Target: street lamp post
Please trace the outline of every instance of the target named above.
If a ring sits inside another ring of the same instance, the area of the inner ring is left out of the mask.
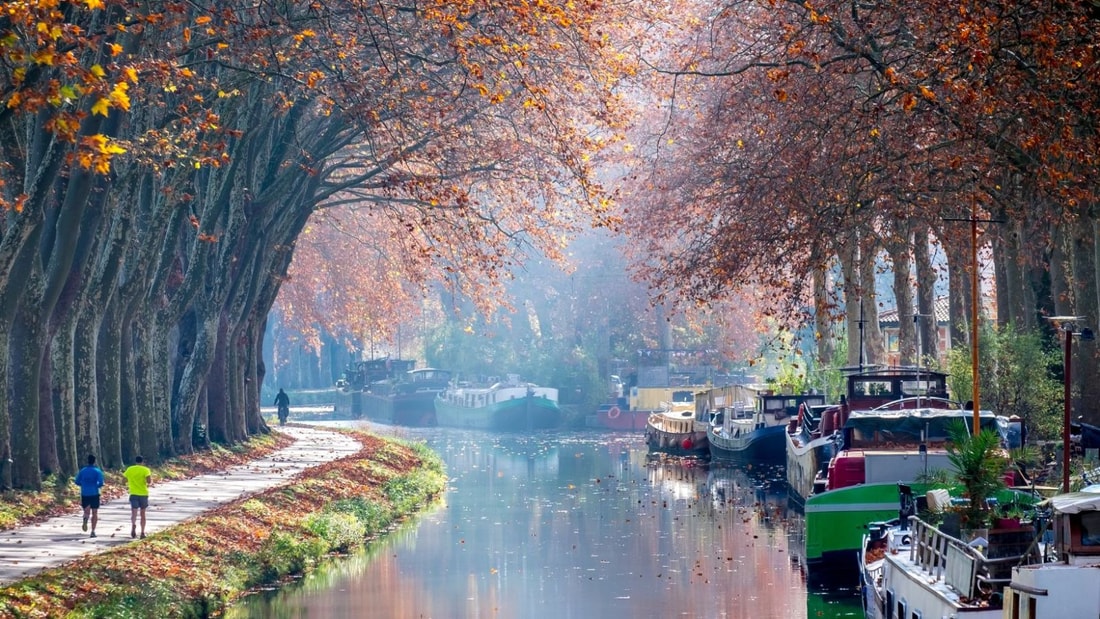
[[[1086,341],[1094,339],[1093,331],[1087,327],[1078,331],[1075,322],[1085,317],[1067,316],[1055,316],[1047,319],[1060,324],[1065,336],[1064,343],[1064,366],[1063,371],[1064,381],[1063,434],[1063,457],[1062,468],[1063,476],[1062,491],[1067,494],[1070,489],[1070,458],[1071,446],[1070,442],[1072,401],[1071,397],[1072,375],[1072,342],[1075,335]]]

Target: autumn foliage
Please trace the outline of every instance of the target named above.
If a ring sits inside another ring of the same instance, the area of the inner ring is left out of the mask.
[[[219,507],[203,515],[144,540],[76,560],[63,568],[47,570],[34,577],[0,589],[0,616],[57,617],[72,611],[113,614],[124,607],[138,608],[143,616],[190,616],[214,614],[251,587],[300,572],[331,549],[330,541],[309,529],[310,519],[344,500],[377,506],[380,518],[365,524],[368,536],[378,535],[410,508],[430,500],[444,489],[438,461],[427,462],[414,450],[365,433],[354,433],[363,444],[362,452],[312,469],[291,483]],[[395,496],[388,486],[406,479],[422,479],[422,483],[402,486],[414,488],[416,496]]]
[[[667,260],[641,263],[641,271],[664,288],[701,303],[749,286],[775,291],[767,309],[794,327],[825,311],[844,318],[850,335],[860,315],[852,307],[878,310],[873,271],[883,265],[894,270],[893,295],[904,314],[930,314],[936,279],[950,286],[955,345],[968,342],[972,268],[969,219],[980,220],[977,242],[988,270],[977,275],[994,287],[998,322],[1026,327],[1039,325],[1043,314],[1084,315],[1093,326],[1100,317],[1094,280],[1097,133],[1095,127],[1097,9],[1092,3],[986,2],[858,3],[826,1],[801,3],[737,2],[716,6],[688,1],[676,4],[665,21],[668,38],[655,38],[640,52],[653,68],[638,90],[658,94],[646,101],[645,120],[631,132],[638,159],[629,187],[627,227],[646,243],[644,254],[668,256]],[[859,342],[849,339],[850,355],[859,349]],[[831,339],[820,323],[817,337]],[[933,261],[946,272],[931,272]]]
[[[494,285],[501,271],[535,248],[553,257],[569,230],[608,221],[610,208],[592,165],[592,155],[617,140],[622,116],[613,90],[627,63],[606,39],[616,20],[598,4],[453,2],[390,4],[330,2],[242,3],[148,3],[106,1],[9,3],[0,24],[0,205],[5,213],[0,255],[0,314],[11,399],[0,402],[0,486],[38,487],[41,470],[72,471],[83,452],[96,452],[107,466],[119,466],[137,454],[164,457],[201,448],[205,441],[233,442],[265,429],[259,414],[262,340],[268,311],[286,282],[318,285],[285,297],[286,314],[324,325],[369,307],[372,324],[388,329],[388,318],[408,310],[431,278],[468,293]],[[359,256],[343,250],[333,259],[316,246],[290,271],[300,236],[310,230],[320,242],[346,232],[385,257],[356,272]],[[350,270],[327,279],[308,274],[344,263]],[[341,294],[353,286],[376,294]],[[402,282],[397,295],[383,294],[395,282]]]

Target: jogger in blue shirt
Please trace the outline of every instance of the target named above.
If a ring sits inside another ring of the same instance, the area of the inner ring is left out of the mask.
[[[95,463],[96,459],[94,455],[88,455],[88,464],[79,471],[74,479],[74,483],[80,486],[81,492],[81,505],[83,509],[83,521],[82,530],[88,532],[89,518],[91,522],[91,530],[90,537],[96,537],[95,531],[98,519],[98,510],[100,506],[100,489],[104,483],[104,476],[102,471]]]

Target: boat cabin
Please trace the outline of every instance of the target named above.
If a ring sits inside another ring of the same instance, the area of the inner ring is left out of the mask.
[[[1016,619],[1034,619],[1038,617],[1095,617],[1100,615],[1100,486],[1090,486],[1083,491],[1056,495],[1045,504],[1053,509],[1053,528],[1054,562],[1021,565],[1013,568],[1011,582],[1005,592],[1005,617]]]
[[[891,367],[889,368],[865,370],[848,376],[846,400],[852,409],[868,409],[892,402],[914,398],[928,397],[946,399],[948,395],[946,382],[947,374],[930,369],[906,367]],[[920,407],[919,402],[915,402],[913,407]]]
[[[947,470],[951,468],[950,460],[944,448],[949,423],[959,420],[970,424],[972,413],[959,409],[921,409],[869,411],[852,411],[844,424],[843,431],[845,449],[839,452],[829,464],[826,485],[827,491],[865,483],[890,482],[915,479],[936,469]],[[980,411],[981,428],[1001,431],[999,420],[991,411]]]

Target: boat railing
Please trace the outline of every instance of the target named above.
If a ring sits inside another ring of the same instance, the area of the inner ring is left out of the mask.
[[[959,539],[943,533],[935,526],[925,522],[914,516],[910,518],[912,534],[912,542],[910,546],[910,560],[935,583],[943,579],[944,583],[967,597],[972,597],[983,556],[978,551]]]
[[[963,598],[974,598],[980,591],[1002,590],[1010,582],[1011,567],[1025,561],[1032,551],[1030,547],[1022,554],[992,558],[987,557],[978,549],[959,539],[944,533],[934,526],[913,515],[910,519],[912,534],[912,542],[910,546],[910,560],[934,582],[943,580],[944,584],[958,592]]]
[[[872,586],[880,582],[884,569],[884,563],[880,562],[876,565],[867,567],[865,571],[866,575],[867,584]]]
[[[935,396],[909,396],[902,398],[896,399],[872,409],[872,412],[901,410],[913,408],[942,408],[952,410],[962,410],[962,406],[959,402],[946,398]]]

